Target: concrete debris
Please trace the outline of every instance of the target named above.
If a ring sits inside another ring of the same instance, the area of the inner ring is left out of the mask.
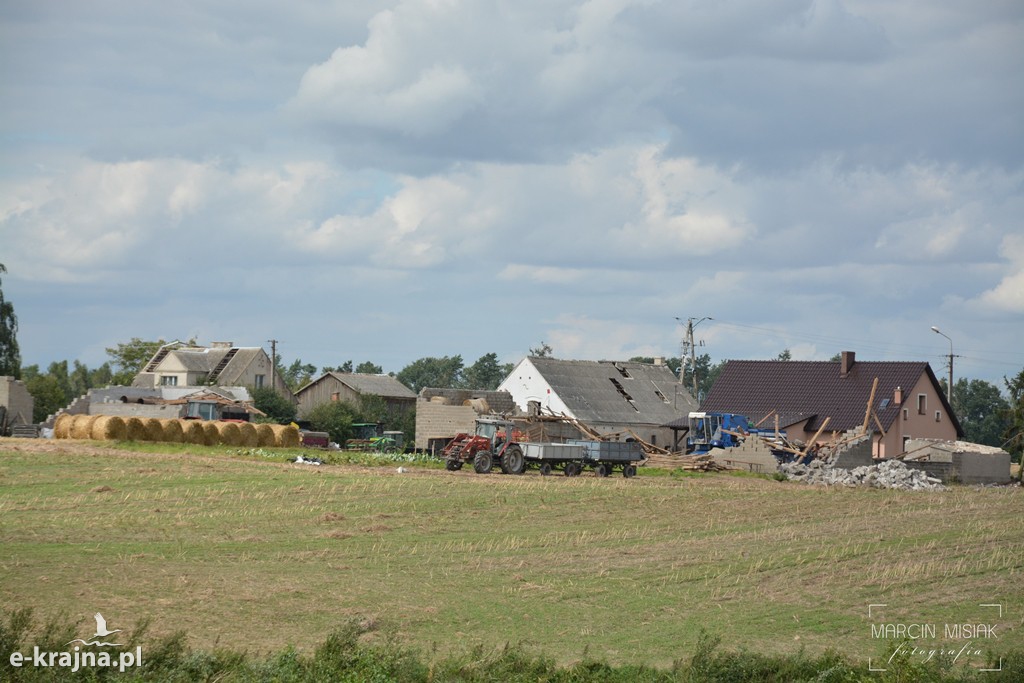
[[[815,460],[808,464],[790,463],[780,465],[779,470],[791,480],[812,484],[843,486],[866,486],[876,488],[907,490],[947,490],[938,478],[928,476],[925,472],[908,468],[900,460],[887,460],[875,465],[857,467],[851,470],[838,468],[825,461]]]

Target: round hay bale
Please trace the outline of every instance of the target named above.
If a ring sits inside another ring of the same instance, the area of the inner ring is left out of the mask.
[[[61,413],[56,419],[54,426],[54,438],[59,439],[65,439],[70,438],[70,428],[74,418],[72,415],[65,413]]]
[[[240,446],[242,438],[238,423],[229,422],[220,422],[216,423],[220,438],[220,442],[225,445],[232,446]]]
[[[124,419],[119,416],[103,415],[105,416],[99,416],[92,426],[91,437],[94,440],[107,441],[121,441],[126,440],[127,431],[127,427]]]
[[[188,444],[205,445],[205,432],[202,421],[194,420],[183,420],[182,424],[183,442]]]
[[[183,443],[183,430],[179,419],[160,419],[159,421],[163,430],[163,436],[162,441],[172,443]]]
[[[76,415],[71,425],[70,432],[70,438],[87,440],[91,438],[92,424],[101,416],[93,415]]]
[[[221,443],[221,438],[217,423],[212,421],[204,421],[202,425],[204,433],[204,444],[208,446],[214,446]]]
[[[287,448],[296,448],[300,446],[299,431],[297,427],[292,425],[271,425],[275,435],[275,446]]]
[[[126,440],[131,441],[143,441],[147,440],[147,432],[146,427],[142,419],[137,417],[131,417],[125,420],[126,428]]]
[[[260,424],[255,427],[258,441],[257,445],[260,447],[271,447],[276,445],[276,440],[274,431],[271,424]]]
[[[258,445],[258,437],[256,427],[250,423],[243,423],[238,425],[241,440],[239,445],[246,447],[253,448]]]
[[[163,426],[158,418],[145,418],[142,420],[145,431],[145,435],[144,440],[148,441],[157,442],[163,441]]]
[[[474,399],[469,399],[462,404],[466,406],[472,407],[477,414],[486,414],[490,412],[489,404],[485,398],[472,398]]]
[[[450,403],[449,398],[442,396],[435,396],[430,398],[430,402],[435,404],[442,405],[449,405]]]

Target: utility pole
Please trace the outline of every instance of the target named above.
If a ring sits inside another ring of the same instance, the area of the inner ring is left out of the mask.
[[[947,396],[951,408],[952,407],[953,385],[953,368],[954,358],[959,356],[954,355],[952,339],[941,331],[937,326],[932,326],[930,330],[946,338],[949,342],[950,348],[950,352],[948,355],[948,364],[949,374]]]
[[[271,344],[272,349],[271,360],[271,387],[276,393],[276,363],[277,361],[276,346],[279,340],[273,339],[267,341]]]
[[[680,360],[679,383],[684,383],[684,377],[686,364],[689,363],[692,369],[693,379],[693,395],[694,399],[699,401],[698,388],[698,379],[696,367],[696,345],[694,339],[694,328],[702,322],[706,320],[714,320],[710,317],[704,317],[696,321],[692,316],[687,319],[685,335],[681,343],[681,355]],[[676,320],[682,324],[682,319],[677,317]]]

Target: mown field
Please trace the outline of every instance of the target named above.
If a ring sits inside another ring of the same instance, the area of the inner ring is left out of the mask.
[[[30,606],[40,618],[62,613],[88,631],[98,610],[112,627],[127,629],[147,617],[153,637],[185,630],[190,646],[262,653],[316,647],[334,627],[353,620],[428,655],[521,643],[564,664],[592,656],[616,664],[668,665],[691,654],[703,631],[721,637],[723,648],[769,653],[837,651],[852,659],[878,657],[889,643],[871,637],[872,622],[942,623],[996,623],[999,638],[976,643],[995,652],[1024,649],[1024,490],[960,487],[937,493],[818,488],[757,477],[728,475],[656,476],[642,470],[637,479],[455,473],[418,467],[307,466],[284,463],[288,453],[248,456],[222,449],[161,445],[165,452],[147,452],[89,442],[37,442],[0,439],[0,606],[9,611]]]

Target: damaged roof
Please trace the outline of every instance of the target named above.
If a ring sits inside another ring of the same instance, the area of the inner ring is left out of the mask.
[[[696,409],[696,403],[667,366],[636,362],[562,360],[544,357],[530,357],[530,361],[555,393],[565,404],[576,418],[586,423],[627,424],[631,423],[661,425]]]

